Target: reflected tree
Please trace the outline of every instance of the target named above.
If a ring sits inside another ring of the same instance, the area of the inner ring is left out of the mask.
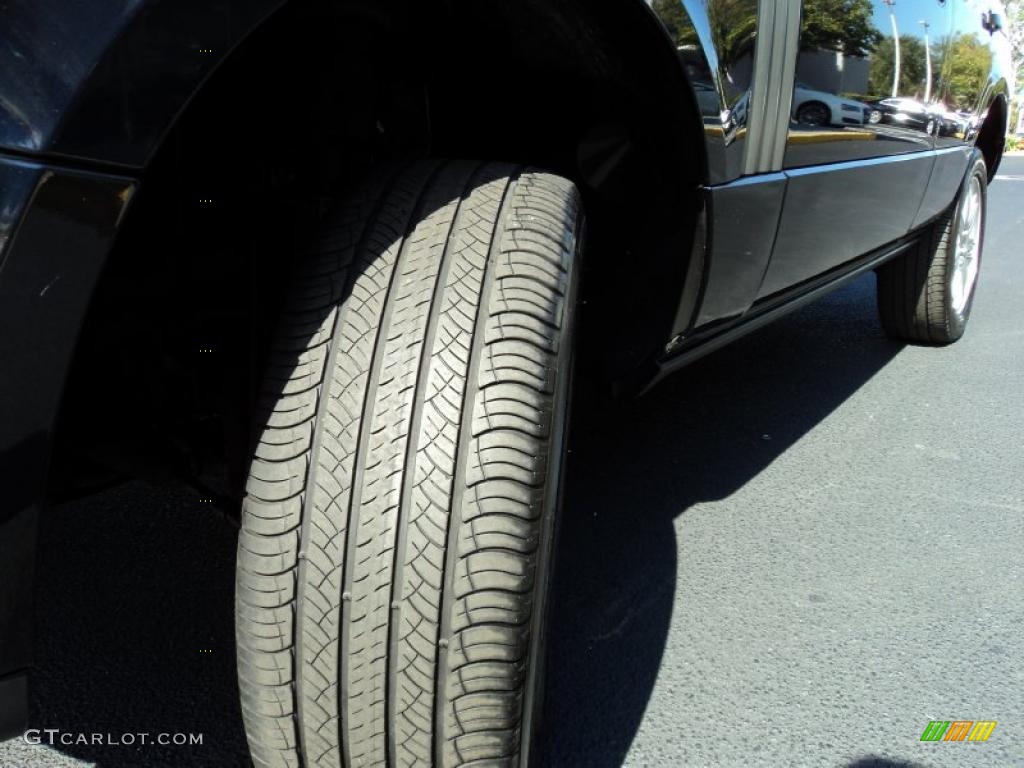
[[[705,0],[710,34],[716,50],[722,85],[732,92],[730,104],[749,87],[749,75],[752,65],[757,25],[757,0]],[[669,34],[680,49],[698,48],[701,42],[680,0],[653,0],[651,7],[661,20]],[[699,67],[694,58],[687,53],[684,60],[694,67]]]
[[[801,38],[801,47],[805,50],[828,50],[840,52],[848,56],[867,57],[883,37],[872,21],[873,9],[871,0],[805,0]]]
[[[1016,74],[1016,80],[1018,84],[1024,83],[1024,0],[1007,0],[1006,5],[1007,19],[1006,32],[1011,43],[1014,67]]]
[[[753,55],[757,29],[757,4],[752,0],[709,0],[708,11],[712,36],[719,48],[719,54],[723,61],[731,63],[737,62],[746,55]]]
[[[696,33],[685,12],[681,0],[653,0],[652,9],[661,20],[673,40],[678,47],[689,45],[697,45],[698,41]]]
[[[707,0],[709,21],[712,35],[720,58],[724,61],[734,61],[744,54],[753,51],[758,24],[757,0]],[[700,41],[680,0],[653,0],[650,7],[662,21],[677,46],[698,45]]]
[[[901,65],[899,89],[899,96],[922,98],[924,94],[926,75],[926,62],[925,45],[919,37],[900,35]],[[869,91],[876,99],[891,96],[895,64],[895,44],[892,36],[884,36],[877,45],[871,59],[869,69]],[[935,61],[933,52],[933,66]]]
[[[987,82],[992,63],[992,50],[974,34],[960,34],[943,39],[935,48],[933,55],[938,63],[936,68],[941,74],[941,99],[950,108],[961,110],[970,110],[977,106]]]
[[[722,62],[732,62],[753,51],[757,22],[756,0],[707,0],[707,10],[711,34]],[[697,45],[699,40],[680,0],[653,0],[652,8],[662,21],[677,46]]]

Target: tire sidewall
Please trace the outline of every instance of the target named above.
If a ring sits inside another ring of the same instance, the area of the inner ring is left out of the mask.
[[[565,488],[566,464],[576,357],[577,309],[582,257],[586,238],[586,226],[581,207],[577,222],[576,244],[570,268],[569,286],[566,296],[564,332],[560,341],[555,403],[552,418],[551,456],[556,460],[550,471],[539,543],[527,676],[524,694],[521,728],[520,768],[538,764],[545,708],[545,684],[548,648],[547,631],[552,608],[550,598]]]
[[[985,228],[987,217],[987,167],[980,151],[975,149],[973,153],[959,193],[954,212],[949,241],[949,250],[946,255],[947,263],[945,291],[945,299],[951,338],[958,339],[963,335],[972,310],[983,263]],[[955,309],[952,297],[952,288],[955,271],[956,247],[960,234],[961,212],[967,200],[971,182],[976,176],[980,181],[980,191],[981,222],[979,235],[978,270],[964,309],[961,313]]]

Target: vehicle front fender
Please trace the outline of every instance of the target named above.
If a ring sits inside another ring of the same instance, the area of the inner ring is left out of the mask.
[[[283,4],[284,0],[129,0],[94,3],[72,3],[65,0],[10,0],[4,7],[0,68],[6,75],[0,82],[0,150],[61,158],[73,158],[132,168],[144,166],[175,119],[204,80],[251,31]]]

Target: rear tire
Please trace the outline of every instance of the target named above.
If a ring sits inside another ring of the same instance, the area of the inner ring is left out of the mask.
[[[893,339],[920,344],[949,344],[963,337],[972,307],[982,255],[986,209],[987,167],[980,151],[975,150],[959,194],[949,209],[936,220],[910,250],[881,267],[877,273],[877,292],[880,317],[884,329]]]
[[[827,105],[821,102],[813,101],[801,105],[796,114],[796,119],[799,124],[818,127],[831,125],[831,110]]]
[[[564,445],[577,269],[583,219],[578,193],[570,182],[547,173],[497,164],[433,162],[416,166],[362,193],[332,216],[302,264],[286,307],[263,390],[267,409],[246,490],[238,548],[236,622],[239,685],[248,742],[256,766],[393,766],[524,765],[529,746],[540,629]]]

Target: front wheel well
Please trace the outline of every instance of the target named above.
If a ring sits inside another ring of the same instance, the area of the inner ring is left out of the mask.
[[[998,171],[1003,156],[1008,122],[1008,112],[1006,98],[1001,93],[993,101],[979,131],[976,141],[976,146],[982,151],[988,171],[989,181],[993,179]]]
[[[87,479],[76,478],[83,455],[122,474],[199,478],[215,492],[237,491],[249,457],[248,421],[292,260],[329,207],[367,177],[424,155],[515,161],[546,168],[572,179],[581,188],[590,221],[585,281],[592,346],[611,375],[656,355],[669,337],[689,253],[706,165],[702,127],[675,51],[649,10],[635,0],[481,3],[464,0],[398,0],[385,4],[363,0],[315,0],[285,6],[238,47],[195,94],[144,171],[138,195],[119,233],[84,325],[58,426],[54,483],[61,491],[105,479],[92,465]]]

